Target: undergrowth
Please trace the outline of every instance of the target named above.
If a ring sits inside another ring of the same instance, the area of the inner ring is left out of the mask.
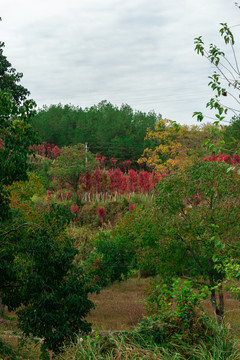
[[[199,337],[192,343],[187,342],[180,337],[176,331],[174,336],[168,339],[166,335],[169,325],[156,318],[150,317],[141,321],[134,330],[126,332],[118,332],[109,334],[102,336],[97,333],[91,335],[83,338],[79,338],[77,344],[73,344],[70,348],[63,349],[63,353],[59,356],[58,360],[104,360],[116,359],[133,360],[141,359],[188,360],[240,360],[240,350],[238,345],[231,337],[225,328],[218,326],[214,320],[208,317],[199,318],[201,325],[204,329],[205,333],[205,338]]]

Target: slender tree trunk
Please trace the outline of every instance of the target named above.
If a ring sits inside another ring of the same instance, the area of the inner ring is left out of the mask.
[[[224,300],[222,284],[221,284],[218,289],[219,300],[219,304],[217,310],[216,317],[217,315],[217,320],[219,324],[219,325],[223,325],[224,323]]]
[[[220,285],[218,289],[219,301],[218,305],[217,302],[217,298],[215,289],[212,289],[211,292],[211,301],[213,310],[217,321],[220,326],[224,324],[224,301],[222,285]]]
[[[4,311],[4,304],[2,302],[2,295],[0,290],[0,315],[3,315]]]
[[[216,294],[215,289],[212,289],[211,292],[211,302],[214,313],[216,315],[217,304],[216,303]]]
[[[138,280],[140,280],[141,279],[142,273],[141,267],[139,267],[138,272]]]
[[[218,286],[216,286],[216,281],[214,280],[213,271],[213,265],[212,260],[209,260],[209,270],[210,268],[209,275],[209,279],[211,291],[211,301],[213,310],[217,321],[220,326],[224,324],[224,304],[223,289],[222,284]],[[218,292],[218,298],[219,302],[217,304],[217,299],[216,292]]]

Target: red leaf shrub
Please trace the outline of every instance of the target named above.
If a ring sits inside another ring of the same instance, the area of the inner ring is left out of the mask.
[[[230,154],[221,154],[221,152],[218,156],[214,154],[213,154],[210,156],[203,159],[203,161],[211,161],[209,162],[218,161],[223,161],[229,164],[236,165],[238,163],[240,163],[240,154],[234,154],[231,159]]]
[[[30,146],[29,149],[33,150],[35,153],[45,157],[49,158],[53,160],[57,158],[61,153],[62,151],[57,145],[44,142],[42,144]]]
[[[112,159],[111,157],[110,162],[113,168],[116,168],[117,160],[113,158]]]
[[[129,206],[129,213],[131,214],[135,208],[136,206],[136,204],[130,203]]]
[[[74,214],[78,215],[80,207],[79,209],[79,206],[77,204],[73,204],[71,207],[71,213]]]
[[[97,214],[100,222],[103,223],[104,220],[106,215],[106,209],[104,207],[100,206],[98,206],[97,209]]]

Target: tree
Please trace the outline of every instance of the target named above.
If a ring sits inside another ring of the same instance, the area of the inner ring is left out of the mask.
[[[84,319],[94,305],[88,298],[88,293],[94,290],[90,285],[86,275],[81,267],[73,262],[78,252],[73,245],[73,240],[64,235],[64,230],[73,217],[69,209],[59,206],[51,205],[47,213],[40,213],[35,210],[35,219],[38,218],[38,224],[26,222],[25,218],[21,217],[15,218],[13,222],[1,229],[0,238],[1,253],[0,258],[0,286],[3,302],[11,310],[17,310],[18,320],[18,325],[25,336],[31,336],[43,338],[42,351],[51,350],[57,353],[64,343],[70,342],[76,338],[78,332],[86,333],[90,331],[91,327]]]
[[[29,166],[27,162],[27,155],[29,151],[28,149],[30,145],[33,145],[36,140],[33,130],[29,123],[34,112],[33,111],[35,104],[32,100],[27,100],[20,106],[12,99],[12,95],[10,93],[0,90],[0,106],[1,110],[0,115],[0,140],[1,138],[0,152],[0,220],[3,221],[10,216],[9,207],[8,191],[5,186],[11,185],[14,181],[27,180],[27,170]]]
[[[19,83],[23,75],[15,70],[7,59],[3,54],[4,43],[0,41],[0,128],[0,220],[3,221],[10,216],[8,193],[6,186],[11,185],[13,181],[27,179],[27,173],[28,165],[26,158],[29,146],[34,144],[36,140],[33,130],[30,125],[30,121],[35,114],[34,109],[36,105],[33,100],[26,100],[27,96],[30,94],[28,90],[18,83]]]
[[[21,102],[27,99],[27,96],[31,95],[30,94],[30,92],[25,88],[21,85],[19,83],[23,75],[22,73],[18,73],[12,66],[11,64],[3,54],[4,44],[3,42],[0,42],[0,90],[2,90],[10,92],[13,100],[15,101],[18,106]]]
[[[39,135],[44,142],[55,144],[61,147],[68,146],[77,144],[75,140],[77,123],[82,116],[82,110],[77,108],[72,105],[67,105],[63,106],[60,104],[57,105],[45,106],[41,109],[39,109],[35,117],[33,118],[32,123],[33,128],[39,133]],[[81,136],[78,142],[85,142],[88,140]]]
[[[239,98],[240,84],[239,80],[240,74],[238,59],[235,49],[235,41],[234,36],[227,23],[221,23],[220,34],[223,38],[225,45],[230,45],[232,55],[232,59],[229,60],[228,55],[217,46],[211,43],[208,50],[206,48],[201,36],[195,38],[195,51],[206,58],[216,69],[213,74],[209,77],[210,81],[208,85],[213,90],[215,94],[205,106],[216,111],[214,124],[217,125],[221,124],[226,119],[226,115],[230,112],[235,116],[238,116],[240,112],[239,107],[240,103]],[[196,116],[198,121],[202,121],[204,117],[202,112],[196,111],[192,116]],[[226,103],[225,103],[227,97],[234,100],[236,106]],[[208,145],[214,150],[215,148],[209,140]],[[224,148],[224,143],[218,143],[219,147],[223,144]],[[236,4],[238,8],[240,7]]]
[[[193,278],[198,285],[206,284],[211,292],[211,301],[213,309],[219,322],[223,322],[224,310],[224,303],[222,287],[217,285],[225,278],[225,272],[216,270],[216,265],[223,263],[230,255],[235,258],[239,258],[239,251],[238,240],[240,215],[239,210],[240,201],[239,192],[239,177],[235,174],[226,172],[226,164],[220,163],[200,162],[189,169],[183,174],[170,175],[158,184],[156,199],[157,212],[161,218],[159,222],[159,236],[158,240],[161,245],[161,249],[159,261],[162,272],[176,275],[179,271],[183,276]],[[173,261],[166,263],[170,256],[165,257],[169,253]],[[219,296],[217,301],[217,291]]]
[[[49,212],[39,213],[27,197],[23,201],[28,200],[27,207],[31,209],[34,221],[28,221],[28,214],[15,208],[11,209],[10,202],[11,186],[14,182],[27,181],[29,165],[27,158],[29,146],[34,144],[35,138],[31,124],[35,103],[30,100],[21,101],[27,92],[18,92],[21,88],[16,87],[12,84],[13,94],[5,85],[7,81],[3,80],[0,92],[0,229],[0,297],[4,305],[8,306],[10,310],[18,310],[19,326],[25,335],[43,338],[42,350],[50,349],[57,353],[64,342],[75,338],[78,331],[86,332],[90,331],[90,325],[84,319],[93,305],[88,298],[88,294],[92,289],[86,276],[81,268],[74,264],[75,255],[77,251],[73,246],[73,241],[64,234],[64,229],[72,218],[70,209],[58,206],[49,208]],[[16,83],[20,77],[5,64],[6,58],[2,57],[0,61],[0,68],[16,75]],[[4,347],[0,340],[0,352],[2,356]],[[8,74],[2,73],[2,79],[8,79]],[[15,80],[13,75],[11,81]]]
[[[154,130],[148,129],[145,139],[149,142],[149,147],[146,148],[142,156],[138,161],[139,164],[144,164],[159,173],[163,173],[172,171],[179,167],[183,167],[187,160],[187,153],[182,145],[180,140],[183,136],[186,129],[180,126],[169,120],[161,119],[156,125]]]
[[[61,147],[75,145],[79,143],[88,143],[89,150],[93,153],[100,153],[108,158],[116,158],[118,161],[131,160],[136,162],[144,150],[144,138],[147,128],[153,129],[157,121],[161,116],[157,115],[153,112],[146,113],[138,112],[134,112],[129,105],[124,104],[119,108],[106,101],[103,101],[98,104],[84,109],[68,105],[64,106],[60,104],[48,107],[44,107],[38,111],[32,122],[34,128],[39,134],[43,141],[50,143],[54,143]]]
[[[56,159],[48,173],[56,177],[60,181],[69,185],[74,189],[75,193],[77,193],[81,177],[88,171],[91,171],[96,165],[93,154],[85,151],[85,147],[83,144],[80,144],[69,147],[65,147],[62,152],[60,156]]]
[[[155,205],[143,210],[136,209],[130,214],[126,215],[112,232],[116,242],[127,241],[131,245],[131,249],[135,254],[137,266],[151,273],[158,274],[166,283],[171,282],[173,278],[186,278],[198,289],[205,287],[208,289],[213,310],[219,323],[222,323],[224,316],[224,303],[222,283],[226,277],[225,264],[229,259],[239,261],[240,252],[239,245],[240,215],[239,176],[235,173],[226,171],[228,165],[224,163],[202,161],[188,167],[184,172],[176,172],[159,181],[155,194]]]
[[[224,131],[223,138],[224,142],[223,147],[224,152],[235,153],[240,151],[240,115],[238,116],[233,117],[231,123],[227,126],[226,127]]]

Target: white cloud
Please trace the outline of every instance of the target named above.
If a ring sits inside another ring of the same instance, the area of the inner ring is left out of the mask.
[[[70,0],[44,0],[37,2],[26,0],[8,0],[1,8],[3,21],[0,23],[2,38],[6,45],[5,54],[17,70],[24,73],[23,83],[31,92],[32,96],[39,105],[55,103],[70,103],[84,107],[89,106],[106,99],[118,105],[126,102],[135,109],[146,111],[154,110],[171,119],[187,123],[194,122],[191,118],[193,111],[202,110],[211,93],[207,86],[208,81],[207,77],[211,72],[210,65],[202,58],[194,53],[193,38],[202,34],[207,42],[220,42],[217,29],[220,22],[238,23],[238,10],[234,7],[234,3],[226,0],[200,0],[196,2],[189,0]],[[238,36],[240,27],[235,27],[235,32]]]

